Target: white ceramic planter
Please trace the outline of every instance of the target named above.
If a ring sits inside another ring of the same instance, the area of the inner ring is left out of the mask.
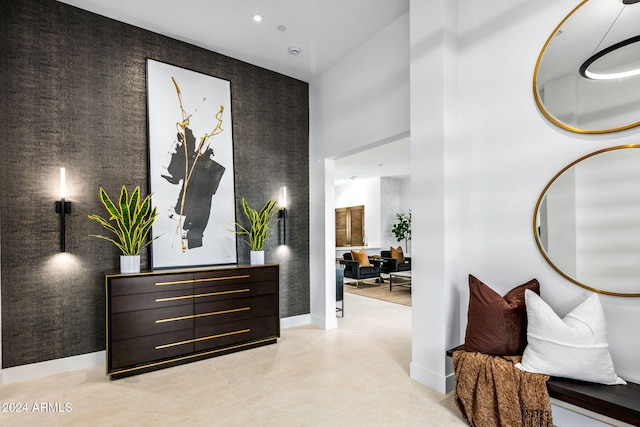
[[[250,251],[250,264],[253,265],[263,265],[264,263],[264,251]]]
[[[120,267],[121,273],[125,274],[138,273],[140,272],[140,255],[135,256],[131,256],[121,255],[120,258]]]

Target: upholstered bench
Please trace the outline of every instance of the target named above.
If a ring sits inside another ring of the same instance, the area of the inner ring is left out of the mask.
[[[550,398],[555,399],[598,414],[636,426],[640,426],[640,384],[629,382],[625,385],[605,385],[556,377],[552,377],[546,382]],[[452,357],[454,352],[463,346],[459,346],[447,351],[447,356]]]

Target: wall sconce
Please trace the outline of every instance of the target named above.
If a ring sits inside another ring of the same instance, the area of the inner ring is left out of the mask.
[[[286,185],[283,189],[283,196],[281,206],[278,213],[278,217],[282,226],[282,235],[281,242],[284,246],[287,244],[286,237],[286,221],[288,216],[287,205],[287,196]]]
[[[65,233],[65,215],[71,213],[71,202],[65,201],[66,191],[65,172],[65,168],[60,168],[60,201],[55,201],[55,211],[60,214],[61,231],[60,244],[60,252],[66,252]]]

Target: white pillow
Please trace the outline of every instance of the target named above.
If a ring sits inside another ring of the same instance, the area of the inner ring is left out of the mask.
[[[525,300],[528,321],[527,332],[527,344],[522,357],[522,362],[515,365],[521,370],[536,373],[610,385],[627,383],[616,375],[606,339],[606,320],[597,294],[593,294],[562,319],[534,292],[526,289]]]

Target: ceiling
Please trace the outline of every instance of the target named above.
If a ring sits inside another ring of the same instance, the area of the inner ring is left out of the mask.
[[[64,3],[179,40],[307,82],[312,80],[409,10],[409,0],[191,0],[58,0]],[[289,53],[289,46],[298,46],[300,53],[294,56]],[[263,15],[263,22],[254,22],[253,14]]]

